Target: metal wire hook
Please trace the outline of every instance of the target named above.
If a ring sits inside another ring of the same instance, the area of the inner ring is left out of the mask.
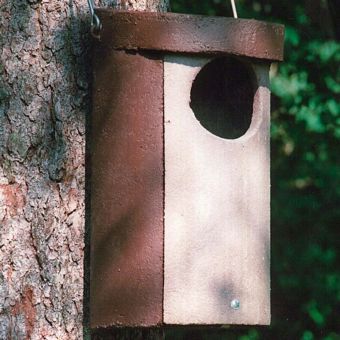
[[[100,37],[100,32],[102,28],[102,25],[99,18],[96,14],[94,9],[94,5],[93,0],[88,0],[88,4],[91,16],[91,33],[95,38],[99,39]]]
[[[234,0],[231,0],[231,4],[233,12],[233,14],[234,18],[238,18],[237,12],[236,5]]]

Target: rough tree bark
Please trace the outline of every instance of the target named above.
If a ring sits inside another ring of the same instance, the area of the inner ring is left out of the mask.
[[[44,0],[0,0],[0,205],[0,339],[81,339],[83,335],[83,305],[84,268],[85,228],[85,118],[90,112],[89,80],[91,75],[89,52],[90,41],[88,8],[85,0],[52,1]],[[168,0],[128,0],[120,5],[127,9],[166,10]],[[118,5],[112,1],[103,1],[99,5]],[[136,332],[130,338],[144,337],[141,332]]]

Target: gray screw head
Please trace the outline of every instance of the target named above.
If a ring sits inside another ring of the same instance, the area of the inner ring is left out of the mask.
[[[240,301],[236,299],[233,299],[230,304],[231,308],[235,309],[233,310],[238,310],[240,307]]]

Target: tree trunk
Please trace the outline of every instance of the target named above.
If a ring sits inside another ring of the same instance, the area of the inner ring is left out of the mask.
[[[86,0],[53,1],[41,0],[1,0],[0,5],[0,204],[0,339],[81,339],[83,335],[83,307],[83,303],[84,271],[84,249],[88,249],[85,236],[85,119],[90,109],[89,82],[91,71],[89,52],[90,39],[89,32],[89,18]],[[166,10],[168,0],[126,0],[121,6],[131,9]],[[125,338],[157,338],[143,332],[125,333]],[[103,0],[100,5],[109,4]]]

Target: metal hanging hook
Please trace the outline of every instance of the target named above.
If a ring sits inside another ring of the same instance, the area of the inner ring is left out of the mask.
[[[235,0],[231,0],[231,4],[234,18],[238,18],[237,10],[236,7]]]
[[[100,36],[100,32],[102,28],[102,25],[99,18],[96,14],[94,8],[94,4],[93,0],[88,0],[88,4],[91,16],[91,33],[95,38],[99,38]]]

